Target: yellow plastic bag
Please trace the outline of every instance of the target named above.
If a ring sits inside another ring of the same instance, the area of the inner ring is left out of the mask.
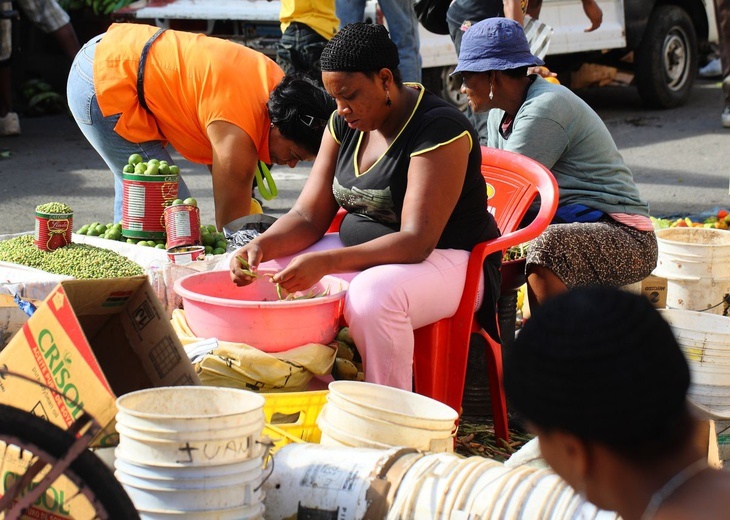
[[[336,345],[326,345],[311,343],[287,351],[276,353],[266,353],[247,344],[218,341],[218,345],[194,364],[201,380],[204,385],[241,388],[264,392],[281,391],[304,391],[314,375],[325,375],[331,373],[337,350]],[[194,336],[186,321],[184,310],[178,309],[173,311],[171,322],[183,345],[189,345],[203,339]]]

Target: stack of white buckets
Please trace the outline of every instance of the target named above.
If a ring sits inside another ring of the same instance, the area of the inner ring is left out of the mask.
[[[302,516],[343,520],[360,520],[365,518],[450,520],[507,518],[516,520],[581,518],[586,519],[617,520],[617,514],[599,510],[584,500],[566,483],[544,465],[525,464],[513,466],[481,457],[463,458],[453,452],[457,412],[438,401],[413,393],[365,382],[335,381],[330,384],[326,403],[317,421],[323,434],[319,444],[290,444],[281,448],[275,455],[276,463],[269,478],[265,481],[267,520],[282,520]]]
[[[177,386],[147,389],[123,395],[117,401],[116,427],[119,434],[119,444],[115,451],[115,475],[125,488],[143,520],[233,520],[262,519],[264,510],[264,495],[261,491],[264,449],[259,441],[264,425],[263,396],[245,390],[199,386]]]
[[[690,366],[692,383],[689,392],[689,399],[715,418],[730,418],[730,318],[721,315],[725,312],[724,296],[730,293],[730,231],[716,229],[694,228],[669,228],[656,231],[659,251],[657,267],[653,274],[667,278],[667,309],[662,311],[664,317],[670,324]]]

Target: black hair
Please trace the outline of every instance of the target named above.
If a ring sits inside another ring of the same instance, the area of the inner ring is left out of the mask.
[[[390,39],[388,31],[383,25],[358,22],[346,25],[327,43],[320,58],[322,72],[352,72],[375,73],[384,68],[390,69],[395,77],[398,70],[399,60],[397,45]]]
[[[284,138],[291,140],[302,146],[313,155],[318,153],[323,133],[330,115],[336,108],[336,104],[333,98],[312,80],[306,77],[298,75],[286,75],[271,93],[267,106],[270,120],[279,130]]]
[[[550,300],[538,308],[526,322],[504,359],[504,385],[509,403],[522,418],[543,431],[566,431],[588,442],[600,443],[627,460],[640,464],[652,462],[677,451],[690,439],[694,429],[686,398],[690,377],[688,365],[669,325],[645,297],[614,288],[593,287],[574,289]]]

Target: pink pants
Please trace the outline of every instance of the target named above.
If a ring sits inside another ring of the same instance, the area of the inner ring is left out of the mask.
[[[344,315],[349,327],[350,333],[362,357],[367,381],[412,391],[414,337],[413,330],[451,316],[456,312],[464,287],[469,252],[455,249],[440,249],[434,251],[425,261],[417,264],[388,264],[373,267],[358,273],[335,274],[350,283],[345,302]],[[329,234],[303,252],[320,251],[343,247],[338,234]],[[262,263],[262,266],[284,268],[291,260],[295,255]],[[481,301],[483,289],[479,289],[478,306]]]

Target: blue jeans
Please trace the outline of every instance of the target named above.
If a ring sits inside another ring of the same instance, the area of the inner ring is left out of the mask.
[[[325,38],[305,24],[297,22],[291,22],[278,43],[276,60],[287,75],[298,74],[304,74],[317,81],[322,86],[320,57],[327,42]]]
[[[419,52],[420,43],[418,22],[413,7],[413,0],[379,0],[379,4],[386,19],[391,38],[398,48],[400,62],[399,67],[403,80],[409,82],[421,82],[422,61]],[[365,0],[336,0],[336,13],[340,21],[341,27],[354,22],[364,21]]]
[[[74,60],[69,74],[67,86],[67,98],[71,113],[81,131],[89,142],[100,155],[114,175],[114,223],[122,221],[122,202],[123,196],[122,171],[130,155],[136,153],[140,154],[146,161],[153,158],[166,161],[170,164],[174,164],[169,153],[161,141],[150,141],[142,143],[134,143],[125,139],[115,132],[114,128],[119,119],[120,113],[104,117],[101,112],[94,89],[93,74],[93,62],[96,46],[101,37],[97,36],[84,45]],[[181,176],[179,176],[178,197],[183,199],[190,196],[189,190]]]

